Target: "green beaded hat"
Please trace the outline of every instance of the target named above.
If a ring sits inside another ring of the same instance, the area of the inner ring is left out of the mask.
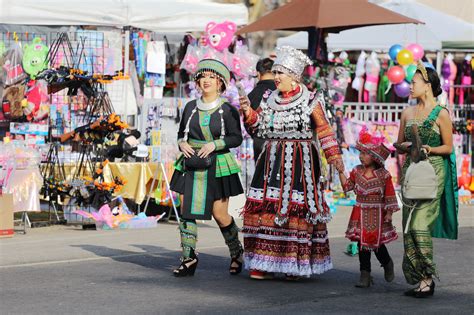
[[[219,76],[225,87],[227,87],[228,83],[230,80],[230,72],[228,68],[221,62],[217,60],[213,59],[203,59],[198,63],[196,72],[194,75],[194,80],[197,81],[200,77],[200,75],[204,72],[212,72]]]

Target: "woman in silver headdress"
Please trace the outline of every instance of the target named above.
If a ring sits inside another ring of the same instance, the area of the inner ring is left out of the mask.
[[[339,172],[344,171],[340,150],[333,131],[325,114],[324,100],[321,94],[311,92],[299,82],[305,67],[311,63],[308,57],[298,50],[287,46],[277,48],[277,58],[272,68],[277,89],[273,92],[267,90],[257,111],[253,110],[245,97],[240,99],[245,125],[248,131],[266,139],[263,152],[259,156],[244,210],[244,255],[245,267],[250,270],[250,276],[255,279],[271,278],[274,273],[283,273],[290,280],[322,273],[332,268],[326,224],[331,218],[330,211],[324,199],[323,194],[320,149],[323,151],[328,163],[334,165]],[[315,130],[318,141],[312,139]]]

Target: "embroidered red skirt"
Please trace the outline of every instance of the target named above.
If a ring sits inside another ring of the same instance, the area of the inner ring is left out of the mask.
[[[379,207],[362,208],[356,205],[353,208],[346,233],[346,237],[352,241],[360,242],[362,247],[370,249],[377,249],[381,244],[385,244],[397,239],[397,233],[395,228],[392,224],[392,221],[385,221],[384,218],[387,212]]]

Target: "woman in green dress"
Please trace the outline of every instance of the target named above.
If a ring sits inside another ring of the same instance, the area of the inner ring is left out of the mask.
[[[457,185],[455,157],[453,151],[453,141],[452,122],[449,114],[445,107],[438,105],[435,97],[439,96],[442,92],[439,78],[435,70],[425,67],[420,61],[411,84],[411,97],[416,98],[418,102],[416,106],[409,107],[402,112],[397,147],[400,153],[407,153],[414,138],[411,126],[416,123],[422,144],[422,150],[435,170],[438,184],[437,196],[430,200],[417,200],[414,208],[407,206],[403,207],[404,246],[403,271],[408,284],[417,285],[413,289],[406,291],[405,295],[421,298],[433,295],[435,284],[432,277],[437,275],[436,268],[433,259],[433,250],[432,237],[452,239],[457,239]],[[408,155],[402,172],[404,176],[411,161]],[[411,202],[404,199],[404,204]]]
[[[204,59],[199,62],[194,78],[203,96],[198,99],[190,101],[184,108],[178,132],[178,145],[182,154],[175,163],[175,171],[170,182],[171,190],[181,194],[181,216],[180,229],[182,252],[181,265],[172,272],[178,277],[193,276],[199,259],[196,254],[197,230],[196,220],[206,220],[215,219],[220,229],[230,253],[231,259],[229,270],[230,274],[235,275],[241,272],[243,260],[242,256],[243,250],[238,234],[239,230],[233,218],[228,214],[229,197],[240,195],[243,191],[239,176],[240,168],[229,149],[240,146],[242,142],[242,136],[239,111],[220,96],[225,90],[230,78],[230,73],[227,67],[219,61],[212,59]],[[210,163],[203,163],[207,158]]]

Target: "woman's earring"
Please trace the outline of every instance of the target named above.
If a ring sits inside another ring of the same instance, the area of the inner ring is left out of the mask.
[[[296,87],[296,82],[294,81],[291,82],[292,88],[294,91]]]

